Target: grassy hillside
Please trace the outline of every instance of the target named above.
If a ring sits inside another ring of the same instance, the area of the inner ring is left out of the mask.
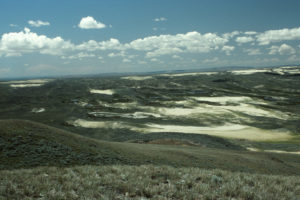
[[[243,150],[229,150],[210,148],[197,145],[189,145],[183,141],[178,143],[178,139],[176,143],[168,141],[169,145],[155,144],[146,144],[110,142],[97,140],[88,138],[35,122],[22,120],[0,120],[0,169],[8,169],[29,168],[39,166],[62,166],[87,165],[110,165],[114,164],[129,165],[141,165],[145,164],[162,165],[167,165],[175,167],[194,167],[210,169],[220,169],[233,171],[257,173],[272,174],[300,175],[300,155],[255,152],[251,152]]]
[[[286,176],[262,175],[224,171],[222,170],[207,170],[196,168],[176,168],[168,166],[155,166],[151,165],[133,166],[127,166],[113,165],[111,166],[80,166],[67,168],[47,167],[40,167],[32,169],[26,169],[6,171],[0,171],[0,199],[51,199],[55,200],[60,199],[133,199],[155,199],[159,200],[168,199],[237,199],[254,200],[259,199],[263,200],[267,199],[278,200],[295,200],[300,198],[300,176]]]

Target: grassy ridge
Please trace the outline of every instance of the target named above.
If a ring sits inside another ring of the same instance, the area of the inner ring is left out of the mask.
[[[44,167],[6,171],[0,171],[0,199],[71,199],[156,199],[160,200],[167,199],[241,199],[253,200],[260,199],[285,200],[283,199],[295,200],[300,198],[300,176],[284,176],[262,175],[224,171],[222,170],[207,170],[196,168],[176,168],[168,166],[155,166],[151,165],[133,166],[126,166],[114,165],[112,166],[80,166],[68,168]]]
[[[97,140],[85,137],[35,122],[20,120],[0,120],[0,169],[8,169],[29,168],[39,166],[63,166],[86,165],[110,165],[114,164],[129,165],[141,165],[145,164],[162,165],[167,165],[175,167],[196,167],[208,169],[219,169],[243,172],[271,174],[300,175],[300,156],[296,155],[269,153],[217,149],[198,146],[190,146],[168,145],[110,142]]]

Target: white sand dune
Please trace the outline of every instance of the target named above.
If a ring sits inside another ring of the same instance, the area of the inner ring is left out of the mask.
[[[147,124],[149,128],[141,130],[148,133],[153,132],[174,132],[187,133],[200,134],[204,134],[222,137],[229,138],[241,139],[245,139],[255,141],[281,140],[287,140],[292,137],[288,131],[276,130],[266,130],[248,126],[237,124],[227,124],[220,126],[207,127],[195,126],[168,125],[151,124]]]
[[[265,69],[249,69],[245,70],[237,70],[229,71],[235,75],[250,75],[256,73],[268,72],[271,70]]]
[[[0,82],[2,84],[8,84],[11,86],[9,87],[17,88],[34,87],[38,87],[43,85],[48,82],[52,81],[54,79],[33,79],[31,80],[18,80],[14,81]]]
[[[219,96],[217,97],[191,97],[194,99],[198,101],[204,101],[218,103],[224,104],[232,102],[235,103],[246,102],[255,101],[252,98],[244,96]]]
[[[151,113],[142,112],[126,113],[122,113],[104,112],[89,112],[88,114],[92,115],[96,117],[117,117],[126,118],[139,119],[143,119],[151,117],[160,118],[161,116],[162,115]]]
[[[110,89],[102,90],[94,89],[90,89],[90,93],[97,94],[114,95],[112,94],[116,93],[114,91]]]
[[[70,124],[86,128],[111,128],[115,129],[126,128],[136,131],[145,133],[162,132],[175,132],[180,133],[199,134],[203,134],[216,136],[221,137],[239,139],[245,139],[255,141],[266,141],[270,140],[275,141],[283,141],[288,140],[292,138],[289,131],[281,130],[266,130],[248,126],[237,124],[227,124],[219,126],[213,126],[209,127],[205,126],[194,126],[172,125],[173,124],[168,125],[154,124],[152,123],[142,124],[146,127],[138,127],[121,122],[105,121],[91,121],[80,119],[73,121],[68,123]]]
[[[74,126],[82,127],[87,128],[120,128],[125,127],[119,122],[111,122],[103,121],[105,122],[97,121],[89,121],[81,119],[77,119],[77,120],[69,122],[68,123],[73,125]]]
[[[134,80],[138,81],[150,79],[154,78],[151,76],[126,76],[128,77],[123,77],[120,79]]]
[[[38,87],[44,85],[42,84],[10,84],[10,87],[17,88],[34,87]]]
[[[217,118],[219,114],[220,115],[224,115],[228,114],[235,115],[239,113],[253,116],[257,116],[274,118],[286,120],[290,117],[288,113],[284,113],[279,111],[273,110],[265,110],[250,104],[246,104],[242,103],[242,104],[235,105],[233,106],[229,105],[216,106],[204,104],[200,104],[191,108],[186,108],[176,107],[172,108],[162,107],[156,108],[158,107],[140,107],[149,111],[149,112],[161,114],[163,116],[167,116],[171,117],[173,116],[192,117],[192,118],[197,117],[200,115],[210,114],[211,115],[216,115]],[[185,102],[181,102],[179,103],[188,104]],[[240,117],[242,116],[237,116]]]
[[[1,82],[4,84],[44,84],[48,82],[54,80],[52,79],[33,79],[31,80],[17,80],[13,81]]]
[[[262,150],[255,148],[248,147],[247,150],[257,152],[264,152],[277,153],[292,154],[299,154],[300,156],[300,151],[294,151],[294,152],[279,150]]]
[[[45,108],[33,108],[31,112],[36,113],[38,113],[45,112]]]
[[[159,76],[174,77],[189,76],[204,75],[213,75],[219,73],[217,72],[195,72],[191,73],[187,73],[171,74],[161,74],[156,76]]]

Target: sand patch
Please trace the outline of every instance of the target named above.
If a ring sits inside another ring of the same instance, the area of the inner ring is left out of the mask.
[[[121,128],[122,126],[120,122],[109,122],[93,121],[89,121],[81,119],[78,119],[72,122],[66,122],[74,126],[86,128]]]
[[[211,75],[218,74],[218,72],[195,72],[191,73],[187,73],[171,74],[161,74],[156,76],[159,76],[174,77],[189,76],[204,75]]]
[[[44,84],[48,82],[54,80],[52,79],[34,79],[30,80],[25,80],[11,81],[3,82],[1,83],[8,84]]]
[[[204,101],[223,104],[229,103],[233,103],[248,102],[255,101],[252,98],[244,96],[221,96],[219,97],[191,97],[194,99],[198,101]]]
[[[113,95],[115,92],[114,91],[110,89],[102,90],[94,89],[90,89],[90,93],[94,94],[98,94]]]
[[[144,80],[151,79],[154,77],[150,76],[126,76],[128,77],[123,77],[120,79],[133,80],[139,81]]]
[[[295,152],[291,152],[280,150],[264,150],[265,152],[278,153],[294,154],[299,154],[300,156],[300,151]]]
[[[289,115],[285,113],[279,111],[273,110],[267,110],[259,108],[253,105],[247,104],[241,104],[237,106],[219,106],[220,109],[222,109],[235,112],[239,112],[247,115],[256,116],[267,117],[280,119],[287,120],[289,117]]]
[[[139,119],[143,119],[151,117],[158,118],[162,117],[160,116],[162,115],[151,113],[142,112],[126,113],[122,113],[104,112],[89,112],[88,114],[96,117],[111,118],[126,118]]]
[[[45,108],[33,108],[31,112],[36,113],[38,113],[45,112]]]
[[[291,151],[276,150],[262,150],[255,148],[249,147],[245,149],[248,149],[246,150],[257,152],[263,152],[278,153],[292,154],[296,154],[300,155],[300,151],[290,152]]]
[[[261,100],[256,100],[249,97],[243,96],[232,97],[230,96],[226,96],[222,97],[192,97],[187,100],[177,101],[169,101],[165,102],[165,104],[177,106],[179,105],[188,107],[190,108],[174,107],[175,108],[159,107],[160,108],[151,107],[152,112],[156,112],[162,114],[160,115],[178,116],[195,117],[195,115],[204,114],[213,114],[217,115],[230,114],[240,113],[253,116],[258,116],[274,118],[286,120],[290,117],[289,113],[285,113],[280,111],[269,109],[263,109],[258,106],[261,105],[267,105],[267,103]],[[221,105],[209,105],[204,102],[218,103]],[[200,101],[200,103],[193,101]],[[228,103],[235,103],[233,105]]]
[[[207,127],[195,126],[168,125],[150,124],[146,124],[148,128],[139,128],[137,129],[145,133],[158,132],[172,132],[183,133],[200,134],[204,134],[216,136],[221,137],[239,139],[245,139],[255,141],[266,141],[270,140],[274,141],[275,140],[282,141],[290,139],[292,137],[288,131],[278,130],[266,130],[248,126],[237,124],[227,124],[220,126]]]
[[[54,79],[35,79],[31,80],[20,80],[14,81],[0,82],[3,84],[8,84],[11,86],[9,87],[17,88],[34,87],[38,87],[43,85],[47,83],[48,82],[52,81]]]
[[[91,121],[80,119],[78,119],[74,121],[69,121],[68,123],[74,126],[88,128],[108,128],[117,129],[126,128],[135,131],[143,133],[164,132],[188,133],[191,134],[203,134],[216,136],[221,137],[237,139],[244,139],[254,141],[284,141],[288,140],[292,138],[289,131],[281,130],[266,130],[239,124],[229,124],[229,123],[219,126],[197,126],[169,125],[163,125],[150,123],[142,124],[139,127],[122,122],[108,121]]]
[[[237,75],[250,75],[256,73],[268,72],[271,70],[263,69],[250,69],[246,70],[236,70],[230,71],[232,74]]]
[[[273,110],[267,110],[259,108],[254,105],[242,103],[234,106],[228,105],[224,105],[216,106],[204,104],[198,104],[198,106],[194,106],[193,102],[184,101],[180,101],[176,104],[187,106],[193,106],[193,107],[189,108],[173,107],[175,108],[159,107],[140,107],[153,113],[157,113],[163,116],[167,116],[172,117],[172,116],[193,117],[199,117],[199,115],[203,115],[207,114],[214,115],[223,115],[230,114],[234,116],[238,113],[254,116],[258,116],[265,117],[281,119],[285,120],[291,117],[286,113],[281,112]],[[242,116],[237,116],[240,117]]]
[[[34,87],[38,87],[44,85],[42,84],[10,84],[10,87],[17,88]]]

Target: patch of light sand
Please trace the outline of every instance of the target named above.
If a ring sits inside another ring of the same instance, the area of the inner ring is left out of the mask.
[[[120,78],[122,79],[131,80],[135,80],[139,81],[144,80],[151,79],[154,77],[150,76],[129,76],[125,77]]]
[[[36,113],[40,113],[45,111],[45,108],[33,108],[31,112]]]
[[[264,152],[279,153],[294,154],[299,154],[300,156],[300,151],[292,152],[280,150],[261,150],[256,148],[248,147],[249,148],[245,148],[250,151],[260,152]]]
[[[225,104],[231,102],[235,103],[244,102],[255,101],[252,98],[244,96],[221,96],[217,97],[194,97],[192,98],[198,101],[204,101],[218,103]]]
[[[299,74],[300,72],[300,68],[296,66],[284,66],[286,67],[274,68],[270,70],[277,73],[278,73],[282,75],[286,73],[291,74]]]
[[[236,112],[253,116],[257,116],[268,117],[272,118],[283,119],[285,120],[289,118],[289,115],[285,113],[279,111],[271,110],[266,110],[262,109],[250,104],[240,103],[242,104],[234,105],[235,106],[227,105],[216,106],[204,104],[199,104],[198,106],[194,106],[191,108],[186,108],[176,107],[172,108],[164,107],[149,107],[144,106],[140,107],[151,112],[160,114],[163,116],[177,116],[192,117],[196,117],[202,114],[211,114],[216,115],[231,114],[235,114],[235,111]],[[191,105],[193,104],[186,101],[180,101],[176,103],[187,106]]]
[[[90,89],[90,93],[97,94],[114,95],[112,94],[116,93],[114,91],[110,89],[102,90],[94,89]]]
[[[228,110],[229,111],[238,112],[249,115],[254,116],[270,117],[273,118],[281,119],[285,120],[289,118],[289,115],[280,111],[272,110],[265,110],[257,107],[253,105],[243,103],[237,106],[219,106],[220,109]]]
[[[75,126],[87,128],[111,128],[115,129],[126,128],[136,131],[145,133],[162,132],[175,132],[180,133],[199,134],[203,134],[216,136],[220,137],[240,139],[245,139],[255,141],[266,141],[270,140],[275,141],[283,141],[288,140],[292,137],[288,131],[281,130],[265,130],[253,127],[237,124],[227,124],[220,126],[205,127],[203,126],[194,126],[172,125],[163,125],[150,123],[144,124],[143,123],[144,127],[139,127],[123,123],[124,122],[102,121],[91,121],[80,119],[67,123],[74,125]]]
[[[123,127],[122,123],[118,122],[110,122],[104,121],[106,122],[96,121],[89,121],[81,119],[78,119],[72,122],[68,122],[68,123],[73,125],[74,126],[88,128],[121,128]]]
[[[300,156],[300,151],[296,152],[291,152],[279,150],[264,150],[265,152],[278,153],[282,153],[295,154],[299,154]]]
[[[198,114],[224,114],[226,111],[219,109],[207,109],[207,107],[202,107],[198,106],[200,107],[186,108],[181,108],[177,107],[173,108],[166,108],[162,107],[158,108],[153,107],[151,108],[153,113],[158,113],[165,116],[178,116],[193,117]]]
[[[120,117],[125,118],[142,119],[151,117],[160,118],[161,116],[162,115],[151,113],[142,112],[126,113],[120,113],[104,112],[91,112],[87,113],[96,117]]]
[[[9,87],[17,88],[34,87],[38,87],[43,85],[48,82],[52,81],[54,79],[34,79],[32,80],[25,80],[13,81],[1,82],[1,84],[8,84],[11,86]]]
[[[234,70],[230,72],[233,73],[235,75],[248,75],[256,73],[267,72],[271,71],[270,70],[264,69],[250,69],[246,70]]]
[[[216,136],[220,137],[240,139],[245,139],[254,141],[281,140],[287,140],[292,137],[288,131],[276,130],[266,130],[248,126],[237,124],[226,124],[222,126],[208,127],[192,126],[170,125],[149,124],[145,124],[149,127],[145,128],[137,128],[135,129],[146,133],[157,132],[172,132],[185,133],[200,134],[204,134]]]
[[[26,80],[12,81],[3,82],[1,83],[8,84],[44,84],[50,81],[52,81],[52,79],[34,79],[30,80]]]
[[[42,84],[10,84],[10,87],[17,88],[34,87],[38,87],[44,85]]]
[[[117,108],[125,110],[126,109],[134,109],[138,107],[141,108],[138,102],[131,102],[129,103],[118,103],[110,104],[110,107]]]
[[[204,75],[213,75],[219,73],[217,72],[195,72],[191,73],[187,73],[171,74],[161,74],[156,76],[159,76],[174,77],[189,76]]]

